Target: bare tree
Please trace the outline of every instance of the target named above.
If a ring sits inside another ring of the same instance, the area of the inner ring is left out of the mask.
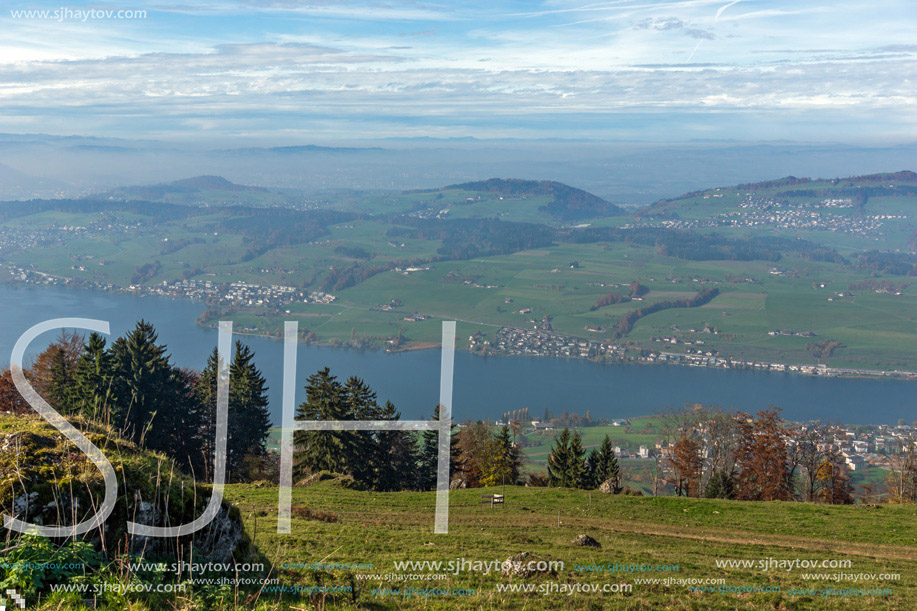
[[[917,502],[917,444],[917,438],[913,435],[906,435],[898,438],[892,452],[886,453],[890,467],[890,472],[888,476],[888,483],[891,494],[890,502],[904,503]]]

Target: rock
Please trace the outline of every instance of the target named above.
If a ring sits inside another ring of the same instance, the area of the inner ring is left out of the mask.
[[[618,494],[621,490],[620,486],[616,486],[616,480],[612,478],[605,481],[600,485],[598,489],[601,493],[610,494]]]
[[[545,574],[556,575],[556,571],[550,567],[550,563],[546,560],[538,557],[529,552],[522,552],[506,559],[502,564],[502,577],[515,577],[526,578],[541,574]]]
[[[320,472],[314,473],[303,479],[295,483],[296,486],[307,486],[317,482],[335,478],[335,476],[333,473],[326,471],[322,471]]]
[[[467,481],[461,478],[456,478],[450,482],[450,490],[463,489],[467,488]]]
[[[579,546],[601,548],[601,544],[596,540],[588,535],[582,534],[572,540],[572,544]]]

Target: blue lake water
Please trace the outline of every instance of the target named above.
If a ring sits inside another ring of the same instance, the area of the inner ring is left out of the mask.
[[[916,381],[866,379],[831,379],[776,373],[721,370],[674,366],[606,365],[586,361],[512,357],[481,357],[459,350],[455,357],[454,415],[457,419],[498,418],[506,411],[527,407],[531,416],[542,415],[546,407],[555,413],[591,411],[593,417],[619,418],[653,414],[665,409],[695,402],[754,412],[775,404],[783,408],[783,416],[791,420],[819,419],[853,424],[894,423],[900,418],[915,420]],[[0,284],[0,366],[8,367],[12,346],[21,334],[34,324],[57,317],[83,317],[109,321],[113,337],[125,333],[140,317],[152,321],[177,364],[200,369],[216,344],[217,331],[196,326],[196,319],[205,307],[185,300],[117,295],[52,287],[26,287]],[[304,398],[302,386],[309,374],[326,365],[340,378],[358,374],[376,390],[381,400],[391,399],[406,418],[428,418],[439,397],[439,352],[430,350],[391,354],[378,351],[354,351],[300,345],[298,355],[298,402]],[[251,346],[270,387],[273,420],[280,423],[282,370],[282,342],[268,338],[236,336]],[[56,333],[48,333],[33,344],[33,354],[54,339]]]

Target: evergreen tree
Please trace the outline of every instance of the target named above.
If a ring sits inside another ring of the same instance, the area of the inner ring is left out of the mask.
[[[243,468],[248,457],[263,457],[266,452],[266,444],[270,427],[270,417],[268,406],[267,388],[264,377],[253,361],[254,354],[248,347],[237,341],[230,370],[230,385],[227,454],[227,470],[231,481],[243,481],[247,476]]]
[[[417,477],[418,455],[416,440],[412,433],[407,431],[379,431],[377,441],[382,459],[379,468],[375,489],[383,491],[392,491],[408,489],[417,489],[418,485]],[[400,420],[400,415],[391,402],[387,401],[379,415],[380,420]]]
[[[589,479],[585,461],[585,450],[583,449],[581,437],[579,431],[575,431],[571,438],[570,445],[570,454],[571,458],[570,469],[570,479],[573,483],[572,485],[579,488],[589,488]]]
[[[307,474],[307,470],[312,472],[324,470],[340,473],[347,472],[351,437],[343,431],[295,431],[294,440],[298,460],[294,465],[294,474],[299,478]],[[296,409],[296,420],[345,420],[347,415],[344,408],[343,387],[331,373],[329,368],[325,367],[309,377],[306,386],[306,400]]]
[[[112,358],[106,347],[106,341],[103,336],[94,332],[90,335],[82,353],[77,360],[75,378],[75,406],[78,411],[89,418],[107,420],[112,394],[113,381],[112,376]]]
[[[73,368],[68,360],[65,350],[58,346],[53,346],[51,356],[48,381],[46,386],[44,398],[61,413],[72,414],[77,412],[75,404],[75,378]]]
[[[439,444],[439,432],[433,429],[422,432],[418,468],[418,487],[422,490],[431,490],[435,488],[437,480]],[[450,478],[456,474],[462,471],[461,451],[458,442],[458,438],[454,424],[450,429]],[[431,420],[439,421],[440,406],[436,405]]]
[[[125,437],[136,442],[145,439],[149,448],[164,450],[162,438],[166,433],[163,429],[169,426],[164,414],[172,407],[169,401],[174,380],[174,372],[167,355],[165,346],[155,344],[158,337],[152,325],[142,319],[131,332],[115,341],[112,347],[112,358],[114,383],[113,424],[121,429]],[[154,428],[153,421],[157,415],[159,421]]]
[[[150,323],[140,320],[132,331],[114,342],[111,349],[112,386],[111,395],[111,408],[112,423],[121,430],[125,437],[150,449],[161,451],[173,457],[182,468],[189,468],[201,462],[201,432],[204,426],[204,413],[196,397],[196,374],[172,366],[164,345],[157,344],[158,335]]]
[[[504,424],[496,438],[497,444],[500,454],[500,469],[501,483],[505,482],[512,485],[516,484],[519,478],[522,464],[522,457],[520,449],[516,446],[513,440],[508,426]]]
[[[380,441],[378,433],[374,434],[371,430],[341,433],[347,449],[347,469],[357,481],[367,487],[373,487],[377,484],[379,477],[378,473],[384,466],[388,451]],[[389,413],[386,408],[380,408],[377,403],[376,393],[361,379],[352,375],[343,386],[342,400],[347,419],[362,420],[373,420],[388,419]]]
[[[195,398],[202,411],[201,444],[201,456],[202,472],[207,480],[211,480],[216,439],[216,419],[217,389],[219,365],[219,350],[215,347],[209,356],[203,369],[198,376],[195,388]]]
[[[570,477],[573,471],[572,464],[573,461],[570,446],[571,441],[569,429],[564,428],[556,438],[549,457],[547,465],[547,470],[550,487],[574,487],[576,482],[575,478]]]
[[[606,434],[599,450],[597,474],[597,485],[600,485],[606,481],[613,480],[612,485],[612,489],[616,495],[621,489],[620,481],[621,477],[618,461],[613,449],[610,437]]]
[[[726,472],[722,470],[717,470],[711,476],[704,490],[704,497],[708,498],[731,499],[735,498],[734,489],[735,484],[733,478]]]

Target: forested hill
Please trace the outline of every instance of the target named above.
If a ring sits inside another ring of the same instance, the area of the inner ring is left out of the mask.
[[[695,198],[711,192],[725,190],[751,192],[792,189],[798,193],[800,189],[810,189],[814,187],[842,190],[859,187],[880,186],[890,189],[903,185],[917,185],[917,173],[907,170],[897,172],[881,173],[830,179],[788,176],[783,178],[735,185],[735,186],[689,192],[657,203],[661,203]]]
[[[119,187],[104,195],[116,199],[126,200],[173,201],[173,203],[186,203],[187,198],[197,198],[204,197],[213,198],[223,194],[230,196],[248,195],[255,198],[271,193],[269,189],[262,187],[236,184],[222,177],[205,175],[160,184],[140,186]]]
[[[525,197],[543,195],[553,198],[543,209],[556,219],[573,220],[617,215],[623,213],[619,207],[591,193],[554,181],[535,181],[529,180],[492,178],[487,180],[470,182],[452,185],[443,188],[442,190],[460,190],[493,193],[506,197]]]

